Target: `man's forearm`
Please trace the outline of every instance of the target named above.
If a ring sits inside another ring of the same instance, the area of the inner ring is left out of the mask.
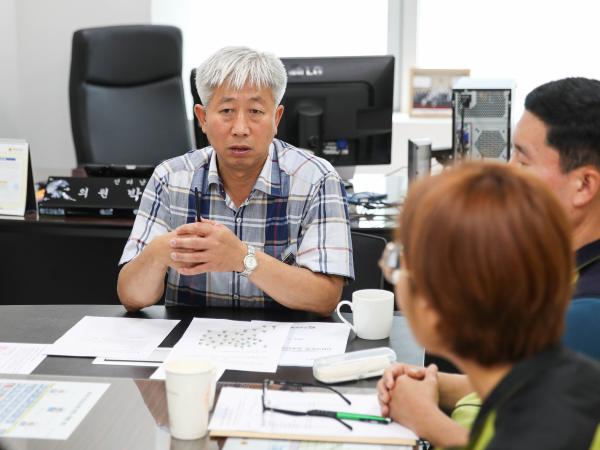
[[[289,308],[310,311],[325,315],[330,314],[336,306],[340,298],[343,285],[343,278],[319,273],[315,273],[305,268],[290,266],[262,252],[257,252],[258,267],[250,276],[250,281],[279,303]]]
[[[126,264],[120,271],[117,286],[117,290],[120,301],[128,311],[135,311],[154,304],[162,297],[164,290],[164,279],[166,271],[166,267],[160,263],[154,254],[151,244],[142,251],[140,255]]]

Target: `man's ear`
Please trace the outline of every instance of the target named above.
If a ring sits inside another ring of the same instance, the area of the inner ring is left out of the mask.
[[[206,122],[206,109],[203,105],[197,104],[195,105],[194,106],[194,113],[200,124],[202,131],[206,134],[205,126]]]
[[[575,192],[573,196],[573,206],[577,207],[581,207],[585,206],[594,200],[599,195],[600,189],[600,171],[593,166],[587,165],[574,170],[572,174]]]
[[[277,133],[277,129],[284,111],[284,106],[280,104],[281,105],[277,106],[275,113],[275,134]]]

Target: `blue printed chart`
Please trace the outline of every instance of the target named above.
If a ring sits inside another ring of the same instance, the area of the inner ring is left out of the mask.
[[[63,440],[67,439],[109,387],[109,383],[69,382],[60,382],[36,380],[22,380],[0,379],[0,437],[39,439],[52,439]]]

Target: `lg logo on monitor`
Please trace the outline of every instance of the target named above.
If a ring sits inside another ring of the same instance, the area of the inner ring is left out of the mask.
[[[316,65],[314,66],[294,66],[288,70],[288,76],[292,77],[299,76],[308,76],[306,77],[322,76],[324,71],[322,66]]]

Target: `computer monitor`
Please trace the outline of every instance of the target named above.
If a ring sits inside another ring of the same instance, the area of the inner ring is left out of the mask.
[[[337,166],[387,164],[391,163],[391,142],[394,74],[394,56],[356,56],[352,57],[325,57],[281,58],[289,76],[286,91],[282,101],[285,110],[278,128],[277,137],[293,145],[310,150]],[[209,144],[194,116],[196,144],[199,148]],[[190,78],[194,103],[201,103],[195,88],[195,71],[192,71]]]
[[[285,110],[278,128],[277,137],[293,145],[313,151],[317,155],[328,160],[335,166],[345,166],[387,164],[391,163],[391,144],[394,76],[394,56],[356,56],[352,57],[320,57],[282,58],[288,77],[287,89],[282,101]]]

